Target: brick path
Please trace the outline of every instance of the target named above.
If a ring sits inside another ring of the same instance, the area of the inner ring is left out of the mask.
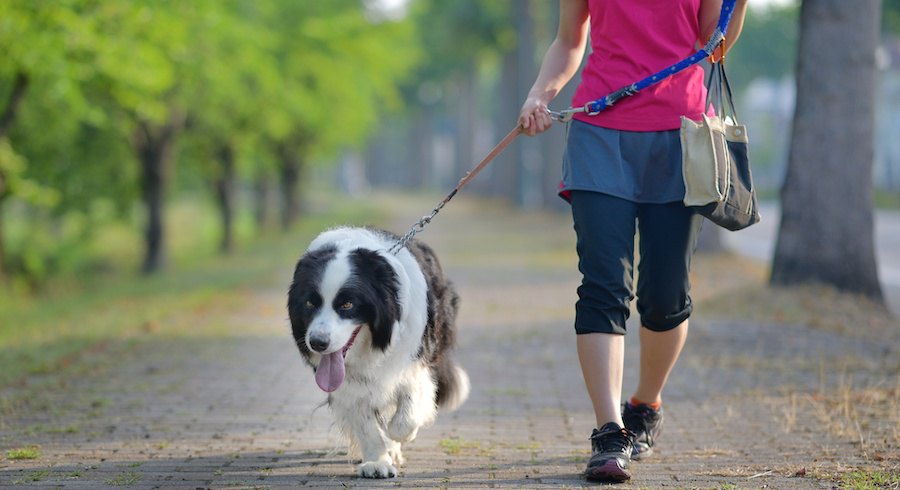
[[[447,211],[422,235],[442,257],[463,298],[459,358],[474,383],[470,399],[457,413],[443,414],[406,449],[407,462],[396,479],[377,481],[358,479],[342,445],[332,432],[328,407],[316,409],[325,398],[293,347],[286,322],[284,287],[292,264],[285,263],[285,276],[273,279],[271,289],[254,292],[252,300],[229,320],[228,334],[148,335],[98,353],[63,376],[47,376],[3,395],[29,398],[0,423],[0,449],[39,444],[42,456],[35,460],[0,460],[0,487],[20,485],[32,488],[288,488],[292,487],[569,488],[588,486],[579,476],[588,455],[592,415],[574,353],[571,308],[577,278],[567,217],[506,215],[498,211],[477,212],[465,198],[455,212]],[[666,393],[667,424],[656,457],[634,464],[634,479],[621,488],[831,488],[833,483],[814,478],[824,469],[866,464],[859,436],[842,436],[823,429],[822,414],[811,414],[812,399],[822,386],[838,386],[851,375],[859,385],[896,357],[897,348],[804,329],[766,326],[708,320],[697,314],[685,352]],[[629,366],[634,366],[637,335],[627,337]],[[626,374],[626,391],[634,386],[634,372]],[[400,231],[407,226],[401,218],[393,227]]]

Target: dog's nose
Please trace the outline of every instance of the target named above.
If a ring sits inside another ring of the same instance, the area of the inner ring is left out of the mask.
[[[323,339],[314,337],[315,338],[310,338],[309,342],[310,348],[317,352],[322,352],[328,348],[329,342]]]

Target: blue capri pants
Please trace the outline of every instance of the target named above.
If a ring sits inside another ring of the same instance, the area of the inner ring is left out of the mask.
[[[636,293],[638,313],[643,326],[654,331],[666,331],[675,328],[690,316],[692,309],[690,290],[689,272],[703,217],[679,201],[664,203],[639,203],[597,192],[573,190],[570,196],[582,282],[578,289],[575,324],[576,334],[597,333],[625,334],[631,301],[635,296],[633,285],[633,272],[636,231],[639,238],[638,276]]]

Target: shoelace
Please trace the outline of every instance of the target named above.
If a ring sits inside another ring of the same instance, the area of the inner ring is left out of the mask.
[[[623,429],[612,431],[599,432],[592,434],[590,438],[592,443],[592,447],[595,452],[610,452],[614,451],[618,452],[623,451],[627,448],[634,436],[632,432],[623,428]]]

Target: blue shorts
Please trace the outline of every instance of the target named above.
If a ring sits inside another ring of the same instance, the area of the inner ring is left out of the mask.
[[[579,265],[583,278],[578,290],[575,325],[576,334],[595,333],[625,334],[627,319],[630,313],[630,302],[635,296],[632,285],[635,244],[635,232],[639,233],[639,254],[637,290],[637,309],[643,326],[654,331],[665,331],[675,328],[690,316],[692,309],[690,294],[689,272],[703,217],[679,201],[664,203],[638,203],[599,192],[572,190],[570,200],[576,234]]]
[[[664,203],[682,200],[685,194],[682,171],[682,160],[680,134],[679,130],[641,132],[623,131],[605,128],[574,120],[567,128],[566,145],[562,166],[561,196],[566,197],[569,191],[579,190],[599,192],[640,203]]]

